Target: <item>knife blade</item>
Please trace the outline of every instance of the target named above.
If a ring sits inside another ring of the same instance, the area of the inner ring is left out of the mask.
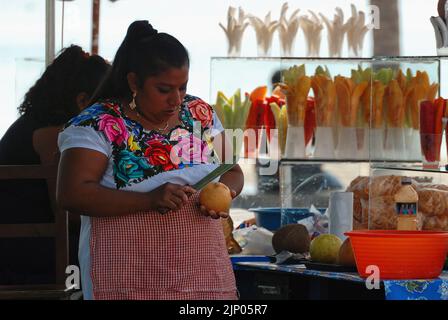
[[[208,174],[198,182],[194,185],[192,187],[197,190],[201,189],[209,183],[226,172],[233,168],[235,164],[221,164],[214,170]]]

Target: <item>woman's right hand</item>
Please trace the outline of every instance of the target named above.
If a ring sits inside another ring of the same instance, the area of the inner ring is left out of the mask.
[[[165,183],[159,187],[150,192],[149,192],[151,204],[152,209],[153,208],[162,214],[167,213],[168,211],[181,209],[188,201],[189,196],[197,192],[196,190],[190,186],[186,185],[182,185],[170,183]]]

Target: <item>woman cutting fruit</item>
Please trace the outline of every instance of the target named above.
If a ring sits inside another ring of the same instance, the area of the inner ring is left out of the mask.
[[[191,187],[215,168],[212,138],[222,134],[223,128],[212,108],[200,99],[186,94],[189,69],[188,53],[180,41],[165,33],[159,33],[146,21],[136,21],[130,25],[126,36],[116,54],[111,72],[105,82],[98,89],[94,99],[95,103],[69,122],[59,137],[61,156],[58,184],[58,200],[65,209],[81,215],[82,223],[79,257],[81,266],[84,299],[237,299],[235,281],[219,218],[228,216],[228,212],[216,212],[199,205],[197,191]],[[236,165],[220,177],[220,181],[229,187],[232,198],[239,194],[243,186],[243,175],[240,166]],[[189,158],[185,151],[193,148]]]

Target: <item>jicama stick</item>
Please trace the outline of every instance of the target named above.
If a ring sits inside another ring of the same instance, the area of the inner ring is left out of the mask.
[[[246,15],[240,6],[239,11],[238,17],[236,13],[236,8],[230,6],[228,9],[227,22],[227,28],[219,22],[219,25],[225,33],[228,41],[228,56],[239,56],[240,54],[243,34],[249,23],[245,22],[246,18]]]
[[[288,9],[288,3],[285,2],[282,7],[279,22],[278,30],[280,43],[282,50],[282,56],[293,56],[293,46],[298,30],[300,24],[299,19],[297,16],[300,10],[300,9],[295,10],[291,15],[289,19],[286,18],[286,12]]]
[[[369,29],[367,28],[367,24],[365,24],[365,13],[361,11],[357,12],[356,5],[355,7],[352,3],[351,7],[352,13],[352,17],[349,18],[346,23],[347,27],[347,38],[349,49],[351,54],[355,56],[360,56],[362,53],[363,44],[364,38]]]
[[[273,35],[275,31],[278,27],[279,23],[276,19],[271,21],[271,13],[269,12],[265,17],[264,21],[255,16],[251,15],[247,16],[250,22],[256,33],[256,37],[258,45],[259,53],[258,51],[259,56],[269,56],[272,43]]]
[[[348,29],[348,23],[344,24],[344,16],[343,12],[341,8],[337,7],[336,10],[337,13],[334,16],[334,20],[330,21],[326,16],[321,13],[318,13],[321,17],[327,28],[328,34],[328,39],[329,57],[340,57],[342,53],[342,47],[345,34]]]
[[[312,17],[304,16],[300,17],[300,25],[304,34],[306,40],[307,46],[307,56],[313,56],[318,57],[320,49],[321,41],[321,33],[323,26],[318,16],[312,11],[308,10]]]

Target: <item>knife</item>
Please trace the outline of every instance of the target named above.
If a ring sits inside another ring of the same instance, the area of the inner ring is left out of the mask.
[[[235,164],[221,164],[214,170],[207,175],[194,185],[192,187],[197,190],[201,189],[209,183],[226,172],[233,168]]]

